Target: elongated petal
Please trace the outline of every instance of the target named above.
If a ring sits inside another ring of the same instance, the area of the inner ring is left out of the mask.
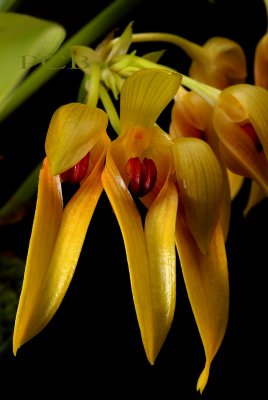
[[[220,224],[217,225],[207,251],[205,255],[200,252],[190,232],[185,224],[183,214],[179,213],[176,226],[176,242],[187,292],[205,351],[206,360],[204,369],[198,379],[197,388],[202,393],[208,380],[211,362],[215,356],[222,342],[225,333],[228,320],[229,298],[229,293],[228,272],[224,240]]]
[[[102,175],[102,180],[104,189],[109,199],[121,229],[125,246],[129,270],[133,298],[143,343],[148,360],[153,364],[155,357],[152,344],[153,326],[152,299],[150,281],[150,274],[144,233],[141,218],[133,200],[119,171],[113,157],[113,151],[114,143],[112,143],[107,155],[106,166]]]
[[[246,206],[243,212],[243,215],[246,217],[250,210],[255,206],[260,203],[263,199],[267,197],[267,195],[264,191],[256,182],[252,181],[251,184],[249,198]]]
[[[102,191],[101,174],[102,173],[108,140],[104,136],[91,151],[93,159],[97,161],[91,173],[83,182],[80,188],[68,203],[63,212],[61,220],[57,232],[53,237],[53,243],[48,233],[47,237],[43,237],[44,247],[47,248],[46,240],[51,243],[51,247],[50,251],[40,266],[40,261],[32,256],[29,259],[29,269],[23,294],[30,304],[28,304],[29,311],[23,303],[20,308],[17,320],[17,324],[19,332],[15,337],[14,348],[15,350],[42,330],[48,323],[54,315],[60,305],[72,279],[90,221],[98,200]],[[42,223],[42,228],[46,232],[44,228],[48,223],[47,204],[42,202],[45,211],[42,220],[38,219],[39,224]],[[37,248],[42,249],[42,241],[32,245],[35,253]],[[34,271],[37,278],[33,281]],[[33,236],[37,240],[36,235]]]
[[[120,106],[120,117],[121,133],[125,133],[130,128],[137,125],[148,127],[153,125],[164,108],[171,102],[179,88],[181,80],[181,76],[178,74],[156,69],[143,69],[130,76],[125,82],[122,87]]]
[[[61,186],[59,177],[52,177],[49,168],[47,159],[45,159],[40,174],[38,189],[38,194],[35,215],[26,264],[22,290],[17,313],[14,332],[13,345],[14,354],[16,354],[18,348],[41,330],[39,320],[36,316],[36,313],[42,312],[42,305],[35,302],[39,295],[40,288],[45,280],[51,255],[53,251],[55,241],[57,236],[61,221],[63,209],[61,191]]]
[[[256,47],[254,61],[254,77],[255,85],[260,86],[266,89],[268,89],[268,73],[267,75],[268,67],[268,33],[266,33],[261,39],[257,45]]]
[[[107,61],[112,60],[113,57],[120,55],[126,54],[131,44],[132,36],[132,28],[133,22],[130,22],[125,29],[113,46],[109,54]]]
[[[178,197],[177,190],[174,184],[167,181],[147,213],[145,224],[145,234],[148,253],[150,278],[152,296],[153,320],[154,329],[152,338],[153,342],[153,357],[155,358],[164,343],[172,322],[174,314],[176,294],[176,266],[175,243],[175,224],[177,211]]]
[[[205,254],[207,250],[218,220],[221,206],[223,190],[223,181],[221,168],[214,153],[207,143],[199,139],[191,138],[180,138],[174,140],[173,152],[179,191],[182,200],[185,217],[187,224],[201,251]]]
[[[5,99],[29,70],[30,68],[48,58],[56,51],[64,39],[66,33],[64,28],[59,24],[34,17],[28,15],[11,12],[0,12],[0,50],[1,54],[0,75],[0,103]]]
[[[242,187],[244,181],[244,177],[240,175],[234,173],[228,169],[227,168],[227,173],[229,182],[231,199],[233,200],[239,192]]]
[[[59,174],[67,170],[79,162],[89,151],[92,147],[105,132],[108,122],[108,118],[106,113],[100,109],[83,104],[77,103],[71,103],[62,106],[56,110],[52,117],[49,127],[46,139],[45,147],[51,170],[53,175]]]

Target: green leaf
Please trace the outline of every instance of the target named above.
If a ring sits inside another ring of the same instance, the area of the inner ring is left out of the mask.
[[[51,22],[27,15],[9,12],[0,12],[0,51],[1,55],[0,74],[0,103],[2,103],[15,88],[33,66],[52,56],[56,51],[64,40],[66,33],[64,28],[57,23]]]

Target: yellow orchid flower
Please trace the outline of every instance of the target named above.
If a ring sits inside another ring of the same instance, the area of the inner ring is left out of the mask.
[[[215,106],[213,116],[213,123],[218,135],[220,139],[221,153],[228,168],[234,172],[252,179],[260,186],[267,195],[268,193],[268,165],[267,161],[268,153],[268,141],[267,137],[268,123],[267,111],[268,97],[268,91],[260,87],[248,84],[230,86],[220,93],[218,101]]]
[[[202,392],[208,380],[210,366],[224,336],[228,318],[228,274],[224,239],[219,221],[223,184],[222,171],[216,157],[208,144],[199,139],[185,138],[172,140],[155,124],[159,114],[174,97],[180,83],[179,75],[165,71],[147,69],[136,73],[127,79],[122,88],[120,107],[120,116],[121,136],[112,142],[108,148],[105,168],[102,174],[103,187],[109,199],[121,229],[126,251],[134,303],[144,348],[149,362],[153,364],[171,326],[175,304],[175,280],[176,274],[175,243],[177,247],[190,301],[205,350],[206,363],[196,388]],[[143,225],[142,218],[136,205],[137,197],[148,209]]]
[[[122,232],[127,256],[132,290],[138,321],[145,350],[149,362],[153,364],[158,353],[167,335],[173,318],[175,303],[175,226],[178,198],[175,182],[171,179],[172,165],[171,141],[155,123],[159,115],[175,95],[180,83],[181,77],[177,74],[148,69],[136,73],[127,79],[122,87],[120,103],[120,119],[121,135],[110,144],[107,154],[106,165],[102,175],[103,186],[112,206]],[[134,197],[148,196],[151,190],[155,199],[146,216],[144,228]]]
[[[224,177],[224,185],[221,212],[221,223],[225,239],[227,238],[229,228],[231,207],[231,190],[235,185],[238,182],[239,187],[244,178],[227,170],[219,150],[219,139],[212,123],[212,117],[213,107],[199,95],[193,91],[188,91],[181,86],[174,99],[174,104],[171,113],[171,121],[169,129],[170,136],[175,138],[186,137],[193,137],[201,139],[208,143],[217,157],[222,169],[222,173]],[[230,186],[230,179],[236,180]]]
[[[14,355],[22,345],[41,331],[49,322],[57,310],[67,290],[75,270],[86,233],[89,224],[96,205],[102,191],[101,174],[104,164],[106,151],[109,141],[106,131],[108,120],[106,113],[99,109],[93,108],[84,104],[70,103],[61,107],[54,113],[49,126],[46,141],[46,156],[40,173],[36,208],[26,264],[23,284],[16,317],[13,340]],[[79,184],[79,188],[67,204],[63,207],[61,180]]]

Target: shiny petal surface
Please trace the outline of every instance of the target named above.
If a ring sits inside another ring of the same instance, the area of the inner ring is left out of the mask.
[[[120,108],[120,118],[121,134],[127,131],[132,127],[138,125],[145,127],[149,127],[153,125],[163,110],[173,99],[179,88],[181,80],[181,76],[178,74],[156,69],[143,69],[130,76],[122,86]]]
[[[178,199],[177,189],[174,184],[167,181],[149,210],[146,217],[145,224],[145,235],[149,261],[149,266],[151,289],[153,313],[153,351],[154,357],[158,354],[165,340],[170,328],[174,316],[176,293],[176,265],[175,242],[175,224],[177,211]]]
[[[181,138],[174,140],[173,152],[180,198],[182,199],[183,207],[185,214],[185,219],[201,251],[205,254],[207,250],[218,220],[222,201],[223,187],[223,180],[221,168],[212,150],[208,144],[200,139],[190,138]]]
[[[0,50],[1,54],[0,75],[0,103],[3,102],[8,95],[28,72],[30,68],[48,58],[55,52],[64,40],[66,33],[64,28],[59,24],[34,17],[28,15],[11,12],[0,12]]]
[[[15,355],[18,348],[38,333],[42,328],[40,321],[39,314],[46,314],[41,302],[39,305],[36,301],[40,294],[40,290],[42,287],[47,275],[50,258],[53,252],[55,242],[60,226],[63,210],[60,180],[58,176],[52,178],[47,159],[45,159],[43,166],[40,172],[36,209],[26,264],[22,290],[20,297],[16,318],[13,341],[13,350]]]
[[[103,188],[101,181],[101,173],[103,169],[106,151],[109,140],[103,136],[91,151],[93,159],[97,160],[92,171],[84,181],[79,189],[67,204],[57,225],[57,231],[52,229],[47,221],[53,221],[52,217],[48,218],[49,204],[41,196],[39,202],[43,208],[43,212],[37,214],[36,221],[41,232],[38,237],[33,230],[33,254],[30,253],[28,260],[28,269],[22,294],[21,306],[19,308],[14,339],[14,353],[24,343],[41,331],[49,322],[59,307],[72,279],[91,218]],[[45,257],[41,258],[40,250],[45,253]],[[53,178],[50,175],[49,179],[58,179],[58,177]],[[49,191],[46,186],[43,191]],[[49,233],[45,230],[49,226]],[[52,209],[54,210],[55,206],[54,201]],[[45,243],[41,247],[40,243]]]
[[[114,160],[113,153],[114,141],[111,145],[107,155],[106,166],[103,172],[102,177],[103,186],[111,204],[122,232],[128,264],[133,298],[143,343],[148,360],[153,364],[155,357],[152,344],[153,328],[152,297],[151,292],[149,264],[145,239],[142,223],[140,215]]]
[[[204,369],[198,379],[197,388],[202,393],[208,380],[211,363],[221,344],[225,333],[228,321],[229,299],[229,291],[228,274],[225,245],[220,224],[217,225],[207,251],[205,255],[201,253],[184,221],[184,215],[179,212],[176,227],[176,242],[185,284],[192,309],[194,315],[204,348],[206,360]]]
[[[108,118],[106,113],[100,109],[83,104],[77,103],[71,103],[62,106],[56,110],[52,117],[49,127],[46,139],[45,147],[49,162],[52,174],[57,175],[67,170],[76,164],[89,152],[92,147],[105,132],[108,122]]]

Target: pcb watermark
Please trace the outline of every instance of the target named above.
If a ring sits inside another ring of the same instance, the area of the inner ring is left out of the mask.
[[[83,55],[67,57],[68,56],[58,55],[54,54],[51,58],[41,59],[33,55],[25,55],[19,56],[19,63],[20,69],[26,71],[38,65],[42,65],[45,68],[53,70],[58,70],[67,69],[74,70],[78,69],[82,70],[86,69],[90,67],[90,62],[88,57]],[[77,66],[77,61],[79,62],[80,67]]]

